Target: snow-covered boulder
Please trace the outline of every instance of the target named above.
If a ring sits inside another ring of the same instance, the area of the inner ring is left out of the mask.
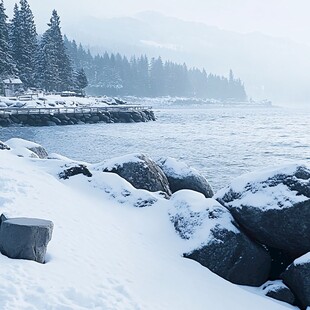
[[[203,194],[207,198],[211,198],[213,195],[213,191],[211,186],[208,182],[206,178],[202,175],[195,169],[190,167],[186,164],[175,159],[170,157],[165,158],[161,158],[156,162],[163,171],[168,179],[170,188],[173,193],[179,190],[187,189],[199,192]]]
[[[184,256],[192,259],[198,262],[220,276],[234,283],[243,285],[260,286],[267,280],[270,268],[270,257],[265,249],[248,238],[244,233],[240,231],[229,211],[212,198],[207,199],[202,194],[188,190],[182,190],[172,195],[170,202],[172,206],[169,210],[170,218],[176,230],[180,237],[186,240],[186,251]]]
[[[276,168],[268,168],[258,172],[247,174],[235,179],[230,185],[217,193],[214,198],[228,208],[238,223],[254,238],[260,242],[270,247],[286,251],[297,257],[310,251],[310,172],[309,168],[301,165],[286,165]]]
[[[18,138],[13,138],[7,141],[6,140],[6,144],[13,149],[17,155],[24,157],[30,157],[44,159],[48,158],[48,154],[44,147],[43,147],[39,144],[33,142]],[[31,153],[28,152],[29,149]]]
[[[285,271],[282,275],[283,282],[292,290],[296,297],[298,301],[299,306],[303,309],[310,307],[310,252],[295,260]]]
[[[48,241],[49,242],[52,238],[53,224],[51,221],[27,218],[13,218],[2,221],[0,228],[0,249],[1,253],[11,258],[33,260],[44,264]]]
[[[73,176],[75,176],[81,174],[88,177],[92,177],[92,173],[89,170],[86,165],[82,164],[76,164],[66,169],[65,169],[61,172],[59,174],[60,179],[68,179]]]
[[[297,298],[298,302],[302,309],[305,309],[310,306],[310,252],[294,261],[287,269],[282,275],[282,278],[285,284],[290,287],[293,292]]]
[[[281,301],[294,305],[295,301],[295,297],[291,290],[280,280],[276,280],[278,281],[269,281],[262,286],[262,290],[265,296],[266,295],[267,296],[275,299]]]
[[[0,142],[0,150],[10,150],[10,147],[1,141]]]
[[[126,180],[133,185],[136,189],[144,189],[153,192],[162,191],[170,195],[171,193],[169,186],[168,180],[163,172],[156,164],[152,159],[143,154],[131,154],[111,159],[97,165],[93,167],[98,170],[102,170],[104,172],[111,172],[117,174]]]

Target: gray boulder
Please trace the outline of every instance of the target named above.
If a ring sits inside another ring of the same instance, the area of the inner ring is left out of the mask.
[[[140,189],[144,189],[149,191],[154,192],[160,191],[165,192],[169,195],[171,194],[168,181],[164,173],[156,164],[152,159],[143,154],[133,154],[120,157],[109,160],[97,165],[97,169],[100,169],[104,172],[111,172],[117,174],[132,184],[135,188]]]
[[[220,276],[233,283],[242,285],[259,286],[267,281],[269,273],[271,260],[269,255],[265,249],[248,238],[238,227],[228,210],[213,199],[206,199],[202,194],[187,190],[182,190],[172,195],[171,200],[172,206],[169,210],[170,218],[176,231],[182,239],[186,240],[186,247],[184,251],[184,257],[192,259],[198,262]]]
[[[10,150],[10,147],[1,141],[0,142],[0,150]]]
[[[256,173],[247,174],[236,179],[226,188],[218,192],[214,198],[230,210],[236,220],[247,232],[250,236],[269,247],[285,251],[291,254],[295,258],[310,251],[310,172],[308,167],[296,165],[288,165],[277,168],[266,169]]]
[[[187,189],[199,192],[203,194],[207,198],[211,198],[213,195],[213,191],[211,186],[208,182],[206,178],[197,171],[197,170],[190,167],[186,164],[182,162],[180,162],[173,158],[168,157],[166,158],[161,158],[156,162],[163,171],[168,179],[170,188],[173,193],[179,190]]]
[[[282,275],[282,278],[284,282],[292,291],[296,295],[298,305],[303,309],[310,307],[310,253],[309,253],[294,261],[286,270]]]
[[[15,259],[21,259],[32,260],[40,263],[44,263],[48,242],[51,240],[53,228],[53,223],[50,221],[38,219],[26,218],[13,218],[2,221],[0,228],[0,250],[2,254]]]
[[[41,159],[46,159],[48,158],[48,154],[44,147],[43,147],[39,145],[38,146],[28,147],[28,149],[34,153]]]
[[[262,287],[263,292],[265,295],[274,299],[294,305],[295,303],[295,297],[291,290],[282,282],[282,281],[279,280],[275,281],[269,281],[265,284]]]

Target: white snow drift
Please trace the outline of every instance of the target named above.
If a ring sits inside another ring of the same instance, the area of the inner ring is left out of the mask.
[[[178,237],[169,219],[168,211],[171,203],[155,193],[135,189],[128,183],[116,175],[92,170],[92,179],[82,175],[73,176],[68,180],[60,180],[57,175],[70,161],[60,156],[52,155],[53,159],[42,159],[16,156],[15,149],[19,149],[18,155],[23,155],[20,149],[26,145],[13,143],[12,150],[0,150],[0,211],[5,213],[10,217],[36,217],[54,221],[54,235],[48,247],[46,264],[42,265],[31,261],[13,260],[0,255],[0,309],[116,309],[166,310],[181,309],[195,310],[204,309],[273,310],[294,308],[286,304],[264,297],[259,289],[248,290],[225,281],[197,263],[181,256],[187,247],[185,241]],[[138,208],[133,206],[137,200],[153,198],[154,203],[148,207]],[[200,208],[199,200],[196,206]]]

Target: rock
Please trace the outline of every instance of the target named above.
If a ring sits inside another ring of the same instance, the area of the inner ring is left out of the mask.
[[[201,175],[197,170],[190,167],[186,164],[175,159],[170,157],[165,158],[161,158],[156,162],[163,171],[167,178],[169,183],[170,188],[173,193],[179,190],[188,189],[202,193],[207,198],[211,198],[213,195],[213,191],[210,185],[204,176]]]
[[[43,159],[47,159],[48,158],[48,154],[44,147],[43,147],[39,144],[26,140],[18,138],[12,138],[5,142],[9,146],[20,155],[22,156],[26,156],[26,154],[31,152],[34,156],[31,156],[31,153],[30,157]]]
[[[268,278],[270,267],[270,256],[264,248],[248,238],[239,228],[228,210],[212,198],[206,198],[200,193],[187,190],[181,190],[172,195],[170,201],[173,205],[169,210],[170,217],[175,229],[181,238],[187,240],[187,245],[184,256],[198,262],[220,276],[233,283],[242,285],[259,286],[266,282]]]
[[[28,149],[37,155],[41,159],[46,159],[48,158],[48,154],[44,147],[40,146],[42,145],[37,145],[39,146],[28,147]]]
[[[4,221],[8,220],[7,216],[3,214],[1,214],[0,219],[0,227],[1,225]]]
[[[10,150],[10,147],[1,141],[0,142],[0,150]]]
[[[46,122],[46,126],[56,126],[58,125],[54,122],[49,120],[47,121]]]
[[[61,125],[61,120],[58,118],[54,116],[52,118],[51,116],[51,121],[57,124],[57,125]]]
[[[294,261],[294,263],[290,265],[282,275],[282,278],[284,282],[292,291],[295,295],[297,299],[297,303],[303,310],[310,306],[310,252],[305,255]]]
[[[92,177],[92,174],[85,165],[81,164],[74,166],[64,170],[63,172],[59,173],[59,178],[62,179],[68,179],[73,176],[81,174],[88,177]]]
[[[277,281],[269,281],[262,286],[263,293],[267,296],[280,301],[288,303],[292,305],[296,304],[295,303],[295,297],[291,290],[281,281],[279,280]]]
[[[51,240],[53,228],[53,223],[50,221],[38,219],[24,218],[14,218],[3,221],[0,227],[0,250],[2,254],[15,259],[24,259],[36,261],[40,263],[44,263],[48,242]]]
[[[166,177],[160,168],[156,164],[152,159],[143,154],[132,154],[108,160],[98,165],[96,167],[104,172],[111,172],[117,174],[132,184],[135,188],[140,189],[144,189],[149,191],[154,192],[160,191],[165,192],[169,195],[171,194],[168,181]]]
[[[91,121],[94,121],[92,122],[96,123],[100,121],[100,117],[98,115],[94,115],[91,117]]]
[[[215,196],[217,200],[230,210],[236,220],[247,232],[252,237],[261,243],[273,248],[285,251],[291,254],[295,258],[310,251],[310,175],[310,171],[307,167],[298,165],[288,165],[277,168],[268,168],[256,173],[247,174],[236,179],[232,182],[230,186],[218,192]]]

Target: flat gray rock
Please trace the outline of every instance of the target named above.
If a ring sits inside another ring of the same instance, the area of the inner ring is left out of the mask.
[[[13,218],[11,219],[5,220],[1,223],[0,232],[0,250],[2,254],[15,259],[23,259],[36,261],[40,263],[44,263],[48,242],[51,240],[53,228],[53,224],[51,221],[31,218]]]

